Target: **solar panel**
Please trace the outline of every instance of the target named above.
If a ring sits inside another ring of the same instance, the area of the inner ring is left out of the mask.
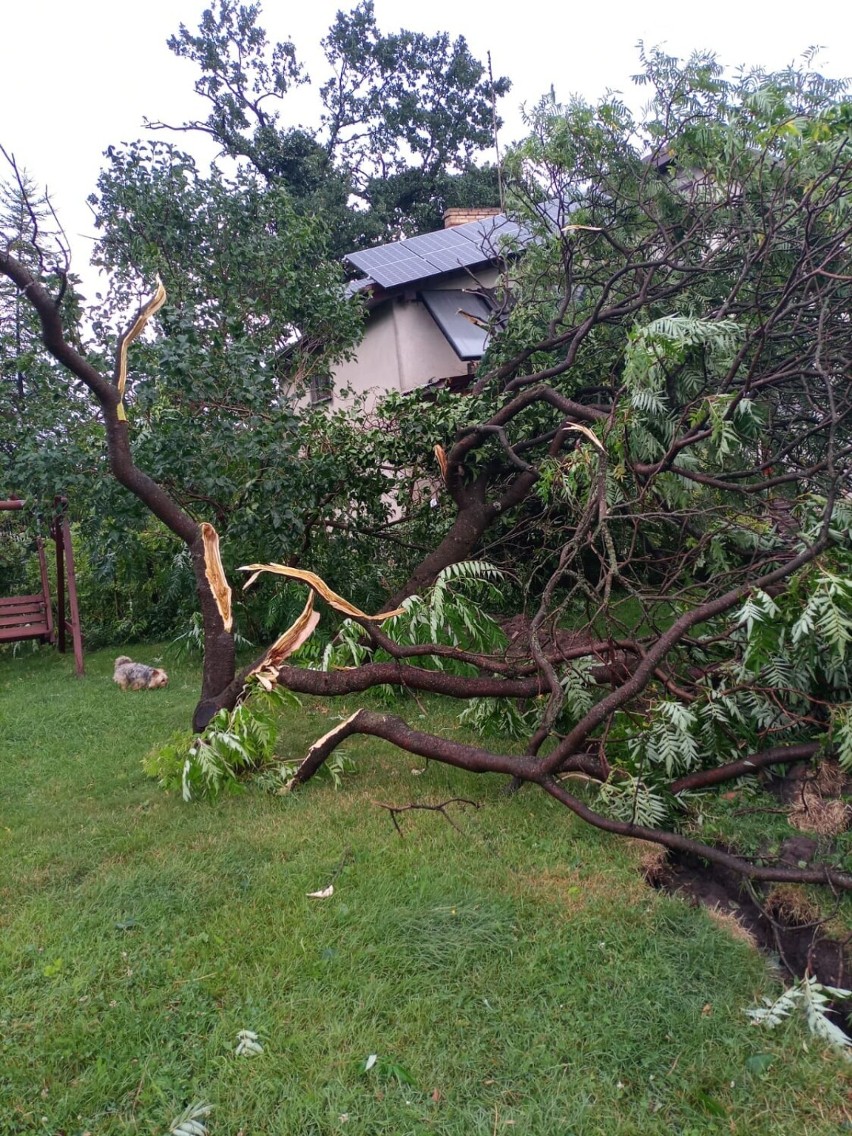
[[[420,235],[410,239],[405,242],[407,249],[415,248],[419,256],[431,252],[439,252],[457,246],[459,242],[459,235],[456,227]]]
[[[384,288],[413,282],[433,273],[423,259],[418,257],[401,257],[395,262],[387,265],[373,266],[370,273]]]
[[[535,238],[529,228],[499,214],[476,221],[349,254],[344,258],[385,288],[410,283],[482,264]],[[561,212],[559,203],[554,201],[538,206],[542,219],[555,230],[559,229]],[[569,212],[578,206],[573,203],[567,207]]]
[[[474,222],[347,255],[345,259],[385,287],[414,282],[485,262],[495,255],[494,247],[482,245],[475,237],[471,239],[465,230],[480,223]]]
[[[375,284],[375,281],[369,277],[359,279],[347,282],[344,293],[346,298],[350,298]]]
[[[480,297],[460,290],[446,289],[425,291],[421,293],[424,304],[461,360],[476,360],[482,357],[489,339],[487,327],[480,326],[480,322],[487,325],[492,315],[489,305]],[[475,322],[467,317],[474,317]]]
[[[449,271],[475,263],[482,259],[481,253],[477,255],[474,261],[469,250],[462,248],[427,253],[424,260],[439,272]]]
[[[523,243],[529,239],[529,233],[524,227],[502,215],[496,217],[484,219],[465,226],[466,231],[465,236],[484,254],[491,257],[500,255],[506,248],[518,243]]]

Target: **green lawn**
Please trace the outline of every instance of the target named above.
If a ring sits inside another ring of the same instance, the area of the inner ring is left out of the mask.
[[[369,739],[347,747],[358,768],[340,790],[319,778],[294,798],[243,792],[212,805],[186,805],[142,776],[141,756],[188,720],[198,686],[196,667],[168,662],[168,690],[123,694],[111,683],[112,651],[88,656],[86,678],[76,681],[68,659],[27,651],[0,660],[0,1134],[162,1134],[191,1101],[208,1101],[210,1136],[404,1136],[416,1134],[586,1136],[837,1133],[851,1127],[846,1063],[823,1049],[796,1021],[773,1033],[750,1026],[742,1010],[777,987],[759,956],[715,925],[706,913],[646,888],[636,868],[640,850],[582,827],[552,800],[531,790],[508,799],[498,778],[477,778],[415,761]],[[283,732],[292,758],[358,703],[306,704]],[[403,839],[377,803],[436,802],[470,796],[482,807],[452,813],[460,832],[435,813],[402,815]],[[265,1050],[255,1058],[236,1056],[237,1033],[255,1030]],[[429,704],[433,720],[452,731],[455,719]],[[334,880],[332,899],[307,898]],[[157,651],[130,650],[150,663]]]

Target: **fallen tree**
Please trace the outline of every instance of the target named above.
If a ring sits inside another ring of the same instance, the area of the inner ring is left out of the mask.
[[[824,882],[848,890],[852,877],[836,870],[757,866],[669,830],[685,793],[755,770],[830,752],[852,765],[852,682],[846,648],[852,638],[850,412],[849,264],[852,112],[836,86],[813,74],[751,75],[729,84],[704,57],[683,68],[656,54],[644,62],[654,94],[650,118],[640,125],[613,99],[594,107],[541,105],[531,138],[514,156],[518,200],[529,234],[523,259],[512,259],[502,327],[471,393],[454,404],[455,438],[435,439],[443,490],[456,511],[448,527],[389,604],[391,621],[410,617],[412,598],[477,549],[499,524],[502,550],[537,558],[540,573],[523,646],[473,645],[470,619],[445,642],[446,615],[433,613],[414,636],[343,605],[359,634],[328,670],[286,661],[316,626],[311,602],[296,626],[240,673],[235,669],[230,599],[213,527],[198,520],[134,462],[123,385],[125,346],[154,309],[146,306],[127,331],[111,378],[74,346],[62,324],[62,300],[6,246],[0,267],[39,316],[47,349],[94,395],[104,420],[111,472],[190,549],[204,625],[206,663],[193,725],[200,731],[239,703],[251,678],[306,694],[351,694],[385,684],[467,700],[527,700],[523,754],[508,754],[414,731],[398,717],[361,711],[315,745],[293,778],[294,786],[308,780],[344,737],[358,732],[383,737],[404,749],[476,772],[492,771],[538,785],[577,815],[600,828],[705,856],[754,878]],[[562,778],[575,773],[599,785],[596,809],[568,791]],[[312,588],[341,609],[340,596],[302,572]]]

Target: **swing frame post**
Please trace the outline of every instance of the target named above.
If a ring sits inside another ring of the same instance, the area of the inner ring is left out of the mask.
[[[61,654],[66,652],[66,631],[71,633],[77,675],[81,676],[84,672],[82,641],[73,551],[67,511],[68,501],[63,495],[54,498],[54,517],[51,527],[51,536],[55,543],[57,574],[57,647]],[[66,583],[69,615],[67,619],[65,613]]]

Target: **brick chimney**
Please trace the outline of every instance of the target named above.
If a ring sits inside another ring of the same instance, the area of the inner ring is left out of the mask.
[[[443,217],[445,229],[453,227],[499,215],[501,211],[499,207],[453,207],[445,210]]]

